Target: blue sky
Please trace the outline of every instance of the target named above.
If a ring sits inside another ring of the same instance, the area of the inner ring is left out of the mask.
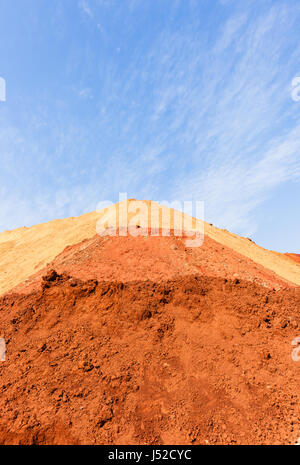
[[[118,201],[119,192],[128,192],[128,197],[158,200],[204,200],[206,220],[241,235],[250,236],[258,243],[270,249],[299,252],[300,212],[300,101],[292,100],[292,80],[300,74],[300,4],[298,0],[242,0],[13,0],[0,0],[0,76],[6,80],[6,102],[0,102],[0,231],[93,211],[102,200]]]

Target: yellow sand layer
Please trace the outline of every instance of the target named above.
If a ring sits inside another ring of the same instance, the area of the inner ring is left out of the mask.
[[[51,261],[67,246],[75,244],[96,234],[96,226],[98,221],[98,232],[105,228],[138,224],[142,227],[159,227],[180,229],[183,223],[184,229],[190,229],[191,224],[196,231],[204,231],[206,235],[220,243],[249,258],[268,269],[272,270],[279,276],[295,284],[300,285],[300,265],[293,261],[285,255],[264,249],[249,240],[227,231],[219,229],[200,220],[196,220],[189,216],[151,201],[136,201],[132,199],[112,206],[106,209],[85,214],[79,217],[74,217],[41,224],[28,228],[24,227],[11,231],[6,231],[0,234],[0,295],[8,291],[18,284],[24,281]],[[118,220],[120,216],[120,225]]]

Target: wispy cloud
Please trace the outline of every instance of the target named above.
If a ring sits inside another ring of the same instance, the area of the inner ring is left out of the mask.
[[[93,97],[92,96],[92,89],[87,87],[88,88],[85,88],[81,89],[78,93],[80,98],[86,99],[89,98]]]
[[[91,18],[93,18],[93,14],[91,8],[90,8],[88,0],[79,0],[78,7],[79,5],[80,10]]]
[[[291,100],[288,89],[293,70],[300,57],[300,47],[293,48],[291,57],[286,55],[283,32],[288,26],[292,11],[282,7],[272,8],[269,12],[246,23],[246,15],[230,18],[223,28],[222,39],[217,42],[211,62],[208,79],[198,97],[194,95],[186,100],[186,123],[185,133],[180,134],[193,145],[190,155],[194,171],[187,169],[173,191],[174,196],[190,196],[203,199],[210,219],[219,225],[246,234],[252,234],[257,226],[254,216],[255,208],[265,201],[275,187],[289,180],[298,178],[300,174],[300,108],[296,108]],[[226,49],[233,39],[242,23],[244,31],[238,35],[230,49],[230,55],[226,55]]]

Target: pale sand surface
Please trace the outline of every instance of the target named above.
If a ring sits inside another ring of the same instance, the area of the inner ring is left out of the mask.
[[[23,227],[10,231],[6,231],[0,234],[0,295],[8,291],[18,284],[24,281],[51,261],[66,247],[75,244],[96,234],[96,223],[100,219],[108,221],[108,226],[119,226],[115,221],[116,212],[121,214],[120,226],[126,226],[128,222],[132,225],[136,223],[143,227],[161,227],[166,229],[169,225],[168,220],[171,216],[170,229],[180,229],[182,218],[188,230],[191,223],[195,229],[199,231],[205,230],[205,235],[249,258],[294,284],[300,285],[300,265],[283,254],[264,249],[248,239],[210,225],[202,221],[193,219],[189,216],[151,201],[137,201],[131,200],[106,209],[85,214],[79,217],[74,217],[41,224],[28,228]],[[136,207],[141,209],[136,216]],[[150,205],[153,217],[151,222],[150,209]],[[160,215],[154,218],[160,210]]]

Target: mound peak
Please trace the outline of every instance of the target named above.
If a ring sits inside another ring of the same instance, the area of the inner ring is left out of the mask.
[[[292,285],[300,285],[300,265],[285,255],[264,249],[248,239],[215,227],[201,220],[193,218],[179,211],[151,201],[139,201],[131,199],[94,212],[61,220],[55,220],[27,228],[21,228],[11,231],[6,231],[0,234],[0,295],[20,284],[53,261],[66,247],[72,246],[95,236],[98,224],[105,218],[108,223],[115,224],[117,228],[126,228],[135,221],[143,228],[150,226],[161,230],[168,228],[175,231],[186,219],[186,224],[192,225],[193,230],[204,234],[204,241],[212,240],[218,243],[218,247],[225,247],[271,272],[276,274],[277,278]],[[222,253],[217,257],[222,262]],[[121,220],[119,215],[122,211]]]

